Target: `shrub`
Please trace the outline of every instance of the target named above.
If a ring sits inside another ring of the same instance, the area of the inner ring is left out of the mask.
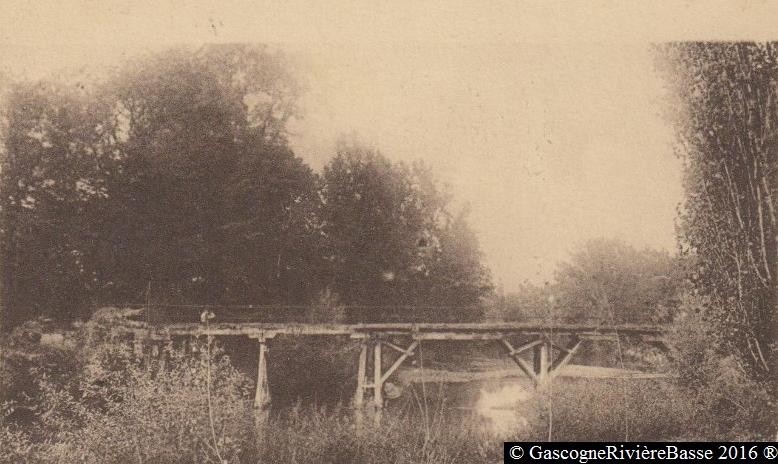
[[[252,416],[248,380],[230,366],[228,358],[203,344],[197,356],[188,356],[181,350],[172,350],[163,369],[159,360],[144,363],[138,360],[127,362],[122,376],[117,376],[100,363],[109,357],[96,357],[98,364],[89,367],[91,381],[101,378],[102,384],[82,389],[83,398],[98,399],[99,408],[85,409],[85,402],[76,400],[63,392],[52,389],[45,399],[44,406],[54,424],[74,423],[83,426],[73,429],[55,427],[55,445],[50,448],[50,457],[57,462],[103,463],[144,462],[166,463],[181,462],[237,462],[242,446],[251,434]],[[113,347],[108,350],[115,355],[117,349]],[[132,359],[129,353],[120,359]]]
[[[545,394],[546,406],[541,415],[542,419],[539,428],[544,429],[544,439],[548,437],[549,422],[553,441],[668,441],[684,439],[696,420],[694,398],[690,393],[666,380],[626,379],[577,379],[570,382],[554,386]]]
[[[418,415],[384,414],[379,427],[374,426],[370,417],[364,417],[364,425],[357,429],[354,415],[350,411],[317,409],[303,409],[294,409],[273,419],[258,432],[257,445],[253,459],[243,462],[281,462],[293,464],[297,463],[314,462],[337,464],[356,464],[490,462],[500,461],[502,454],[502,441],[488,433],[477,416],[467,416],[455,421],[438,419],[426,424]]]
[[[694,405],[705,414],[705,419],[695,424],[695,433],[708,440],[768,440],[775,435],[777,415],[774,382],[756,380],[746,372],[743,364],[714,327],[709,315],[709,302],[703,297],[687,294],[682,297],[681,311],[675,321],[668,337],[673,365],[678,375],[678,382],[691,388],[694,394]]]
[[[42,394],[40,380],[44,378],[62,385],[69,385],[80,368],[78,358],[68,347],[58,347],[41,344],[42,326],[36,321],[28,321],[14,329],[10,334],[0,337],[0,416],[6,425],[31,428],[35,426],[37,421],[36,411]]]
[[[4,425],[0,425],[0,463],[6,463],[11,464],[24,463],[29,464],[41,462],[38,452],[39,447],[35,445],[25,433],[20,430]]]

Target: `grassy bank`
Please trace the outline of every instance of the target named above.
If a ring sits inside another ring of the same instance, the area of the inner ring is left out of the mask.
[[[50,348],[22,331],[2,340],[2,425],[0,429],[0,462],[17,463],[300,463],[309,461],[327,463],[442,463],[449,462],[488,463],[500,461],[503,440],[599,441],[739,438],[737,424],[726,425],[732,433],[711,426],[716,419],[697,395],[665,379],[581,379],[560,381],[538,396],[522,402],[519,412],[528,422],[505,435],[494,436],[486,419],[475,412],[449,408],[434,389],[406,389],[404,407],[389,407],[378,426],[368,417],[359,428],[353,411],[346,407],[323,408],[309,405],[274,411],[266,421],[258,423],[251,403],[253,382],[236,367],[219,347],[202,341],[193,354],[174,349],[164,364],[157,360],[144,362],[134,356],[130,348],[114,339],[103,325],[91,322],[66,345]]]

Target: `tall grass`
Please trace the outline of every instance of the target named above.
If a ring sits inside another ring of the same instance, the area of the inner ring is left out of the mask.
[[[699,414],[695,406],[692,395],[665,379],[577,379],[558,386],[548,395],[541,409],[541,426],[548,427],[548,422],[552,416],[551,439],[555,441],[672,441],[684,439],[694,427]]]
[[[358,427],[355,415],[349,410],[308,409],[294,409],[278,415],[258,430],[255,450],[248,462],[306,463],[311,462],[355,464],[414,463],[497,462],[502,457],[502,442],[487,432],[480,420],[474,415],[457,422],[436,422],[431,434],[427,434],[422,417],[410,414],[384,414],[378,427],[368,420]]]

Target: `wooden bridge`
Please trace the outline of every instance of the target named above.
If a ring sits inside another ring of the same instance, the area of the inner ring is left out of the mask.
[[[206,316],[201,323],[177,322],[154,324],[142,321],[141,311],[126,311],[118,329],[133,335],[137,351],[151,345],[153,352],[158,353],[176,337],[223,336],[243,336],[256,341],[258,348],[258,370],[254,403],[257,408],[265,408],[270,402],[267,367],[269,346],[273,338],[279,335],[348,337],[357,340],[361,347],[357,361],[357,384],[353,404],[358,409],[364,407],[366,399],[371,399],[375,408],[382,409],[384,402],[384,387],[395,371],[409,358],[413,356],[423,342],[450,340],[466,342],[489,340],[499,344],[527,377],[539,388],[545,387],[574,356],[584,342],[600,340],[619,340],[623,337],[638,338],[650,343],[660,343],[667,328],[660,326],[625,324],[617,325],[513,322],[470,323],[405,323],[399,322],[342,324],[322,323],[212,322]]]

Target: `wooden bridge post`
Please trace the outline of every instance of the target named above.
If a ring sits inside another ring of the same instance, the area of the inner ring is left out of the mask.
[[[144,355],[144,341],[141,335],[136,331],[133,335],[132,343],[133,347],[133,354],[138,358],[142,358]]]
[[[160,370],[164,371],[167,365],[167,362],[170,357],[173,350],[173,345],[172,338],[165,339],[160,351],[159,366]]]
[[[533,347],[533,365],[535,376],[535,384],[537,388],[541,389],[547,386],[549,379],[549,357],[550,351],[549,347],[550,343],[545,340],[543,342]]]
[[[267,371],[267,353],[268,349],[265,337],[258,337],[257,339],[259,344],[258,365],[258,369],[255,396],[254,403],[254,407],[258,409],[264,409],[270,404],[270,395]]]
[[[367,374],[366,372],[368,351],[369,345],[367,337],[362,337],[360,341],[360,351],[358,359],[357,379],[357,383],[355,395],[353,403],[354,407],[356,433],[361,433],[364,427],[364,420],[363,413],[365,392],[367,388]]]
[[[376,339],[374,345],[374,376],[373,381],[374,399],[374,405],[377,411],[383,407],[383,398],[382,389],[383,385],[382,376],[382,343],[380,339]]]
[[[361,346],[358,360],[357,383],[354,401],[354,406],[357,410],[361,410],[363,408],[367,376],[366,372],[368,344],[367,339],[363,338],[360,342]]]

